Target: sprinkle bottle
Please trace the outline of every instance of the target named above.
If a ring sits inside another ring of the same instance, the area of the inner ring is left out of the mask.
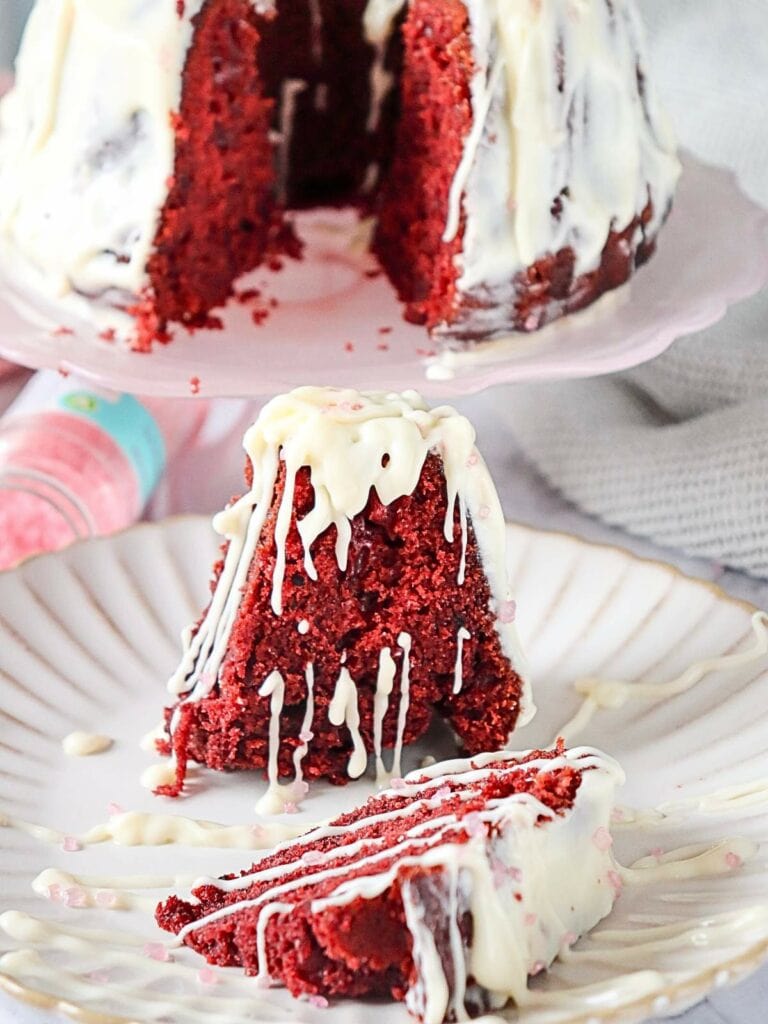
[[[116,393],[49,372],[40,372],[31,379],[0,421],[0,569],[8,568],[33,554],[60,549],[78,539],[104,535],[126,527],[138,519],[171,458],[200,431],[209,406],[201,401],[138,398]]]

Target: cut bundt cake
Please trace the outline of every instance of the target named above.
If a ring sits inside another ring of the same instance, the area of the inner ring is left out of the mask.
[[[624,780],[618,764],[594,749],[486,753],[467,761],[448,761],[414,773],[355,810],[282,845],[241,875],[198,881],[188,901],[172,896],[155,911],[158,923],[215,965],[242,967],[265,984],[282,984],[295,996],[320,998],[374,996],[404,1000],[411,1013],[428,1024],[463,1020],[502,1006],[511,998],[521,1007],[528,1001],[528,977],[538,973],[609,913],[621,887],[609,829],[616,785]]]
[[[415,393],[391,394],[304,387],[268,402],[245,438],[248,492],[213,520],[226,542],[214,572],[210,605],[186,638],[183,658],[169,685],[177,701],[167,712],[167,735],[160,750],[172,756],[164,777],[154,776],[158,793],[174,796],[181,791],[190,759],[216,769],[261,769],[271,783],[261,810],[276,810],[299,799],[309,778],[324,777],[337,784],[362,775],[372,754],[380,778],[400,774],[402,748],[424,734],[435,713],[449,723],[462,747],[470,753],[504,746],[514,728],[531,718],[533,709],[522,668],[505,565],[505,522],[490,475],[474,445],[475,433],[469,421],[447,406],[429,410]]]
[[[650,255],[671,201],[680,166],[651,85],[633,0],[311,0],[109,0],[37,0],[18,60],[16,86],[0,107],[0,242],[15,276],[96,320],[109,338],[129,336],[140,350],[169,338],[170,325],[206,326],[243,272],[301,249],[284,213],[289,208],[353,202],[380,216],[374,247],[414,320],[425,322],[436,335],[461,342],[535,328],[621,284]]]

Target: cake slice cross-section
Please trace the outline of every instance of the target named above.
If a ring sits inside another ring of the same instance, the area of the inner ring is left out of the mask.
[[[401,774],[402,748],[424,734],[436,714],[446,720],[466,753],[505,747],[513,730],[533,715],[514,623],[515,609],[507,581],[504,518],[489,472],[475,447],[475,431],[467,419],[448,406],[430,410],[414,392],[392,394],[305,387],[267,403],[246,437],[248,492],[213,520],[226,542],[213,576],[211,600],[199,623],[186,635],[183,657],[169,684],[176,701],[166,714],[167,733],[159,748],[172,759],[155,781],[158,793],[173,796],[181,792],[189,760],[222,770],[261,769],[271,784],[260,810],[272,813],[303,796],[309,778],[325,777],[338,784],[360,776],[374,754],[380,781]]]
[[[523,1006],[528,999],[528,978],[547,968],[556,957],[610,912],[620,887],[609,828],[615,789],[624,777],[616,762],[592,748],[562,748],[545,751],[487,753],[471,759],[447,761],[413,773],[359,808],[282,845],[242,875],[198,882],[188,902],[173,895],[156,909],[157,922],[216,965],[240,965],[264,984],[283,984],[294,996],[355,997],[370,995],[404,1000],[411,1013],[428,1024],[465,1019],[502,1006],[510,999]]]

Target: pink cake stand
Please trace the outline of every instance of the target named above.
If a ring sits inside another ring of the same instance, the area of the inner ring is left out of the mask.
[[[288,262],[281,272],[258,271],[239,283],[239,289],[259,288],[261,305],[277,300],[263,324],[254,325],[252,307],[234,301],[222,312],[224,330],[177,333],[174,342],[147,355],[130,352],[100,340],[93,328],[72,316],[65,308],[47,305],[15,285],[6,265],[0,288],[0,356],[32,368],[50,368],[72,372],[101,385],[134,393],[172,397],[190,395],[249,397],[275,393],[307,382],[391,389],[417,388],[430,397],[460,396],[502,383],[594,376],[624,369],[656,357],[677,338],[718,322],[730,304],[752,295],[768,282],[768,215],[742,193],[733,175],[686,157],[676,204],[652,261],[627,285],[592,306],[533,335],[519,335],[479,346],[471,352],[437,354],[425,330],[405,322],[395,293],[366,250],[365,228],[352,212],[317,211],[299,216],[300,228],[308,244],[302,262]]]

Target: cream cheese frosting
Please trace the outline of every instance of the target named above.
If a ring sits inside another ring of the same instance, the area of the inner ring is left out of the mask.
[[[451,241],[466,218],[458,286],[463,292],[509,290],[515,276],[542,257],[570,246],[575,254],[575,277],[597,269],[610,230],[622,231],[652,203],[654,212],[645,230],[651,237],[658,230],[669,208],[680,172],[673,136],[644,70],[648,66],[642,27],[632,0],[466,0],[476,71],[471,86],[473,124],[451,188],[444,240]],[[378,43],[392,31],[408,0],[369,0],[364,24],[370,40]],[[475,312],[492,331],[497,311]]]

